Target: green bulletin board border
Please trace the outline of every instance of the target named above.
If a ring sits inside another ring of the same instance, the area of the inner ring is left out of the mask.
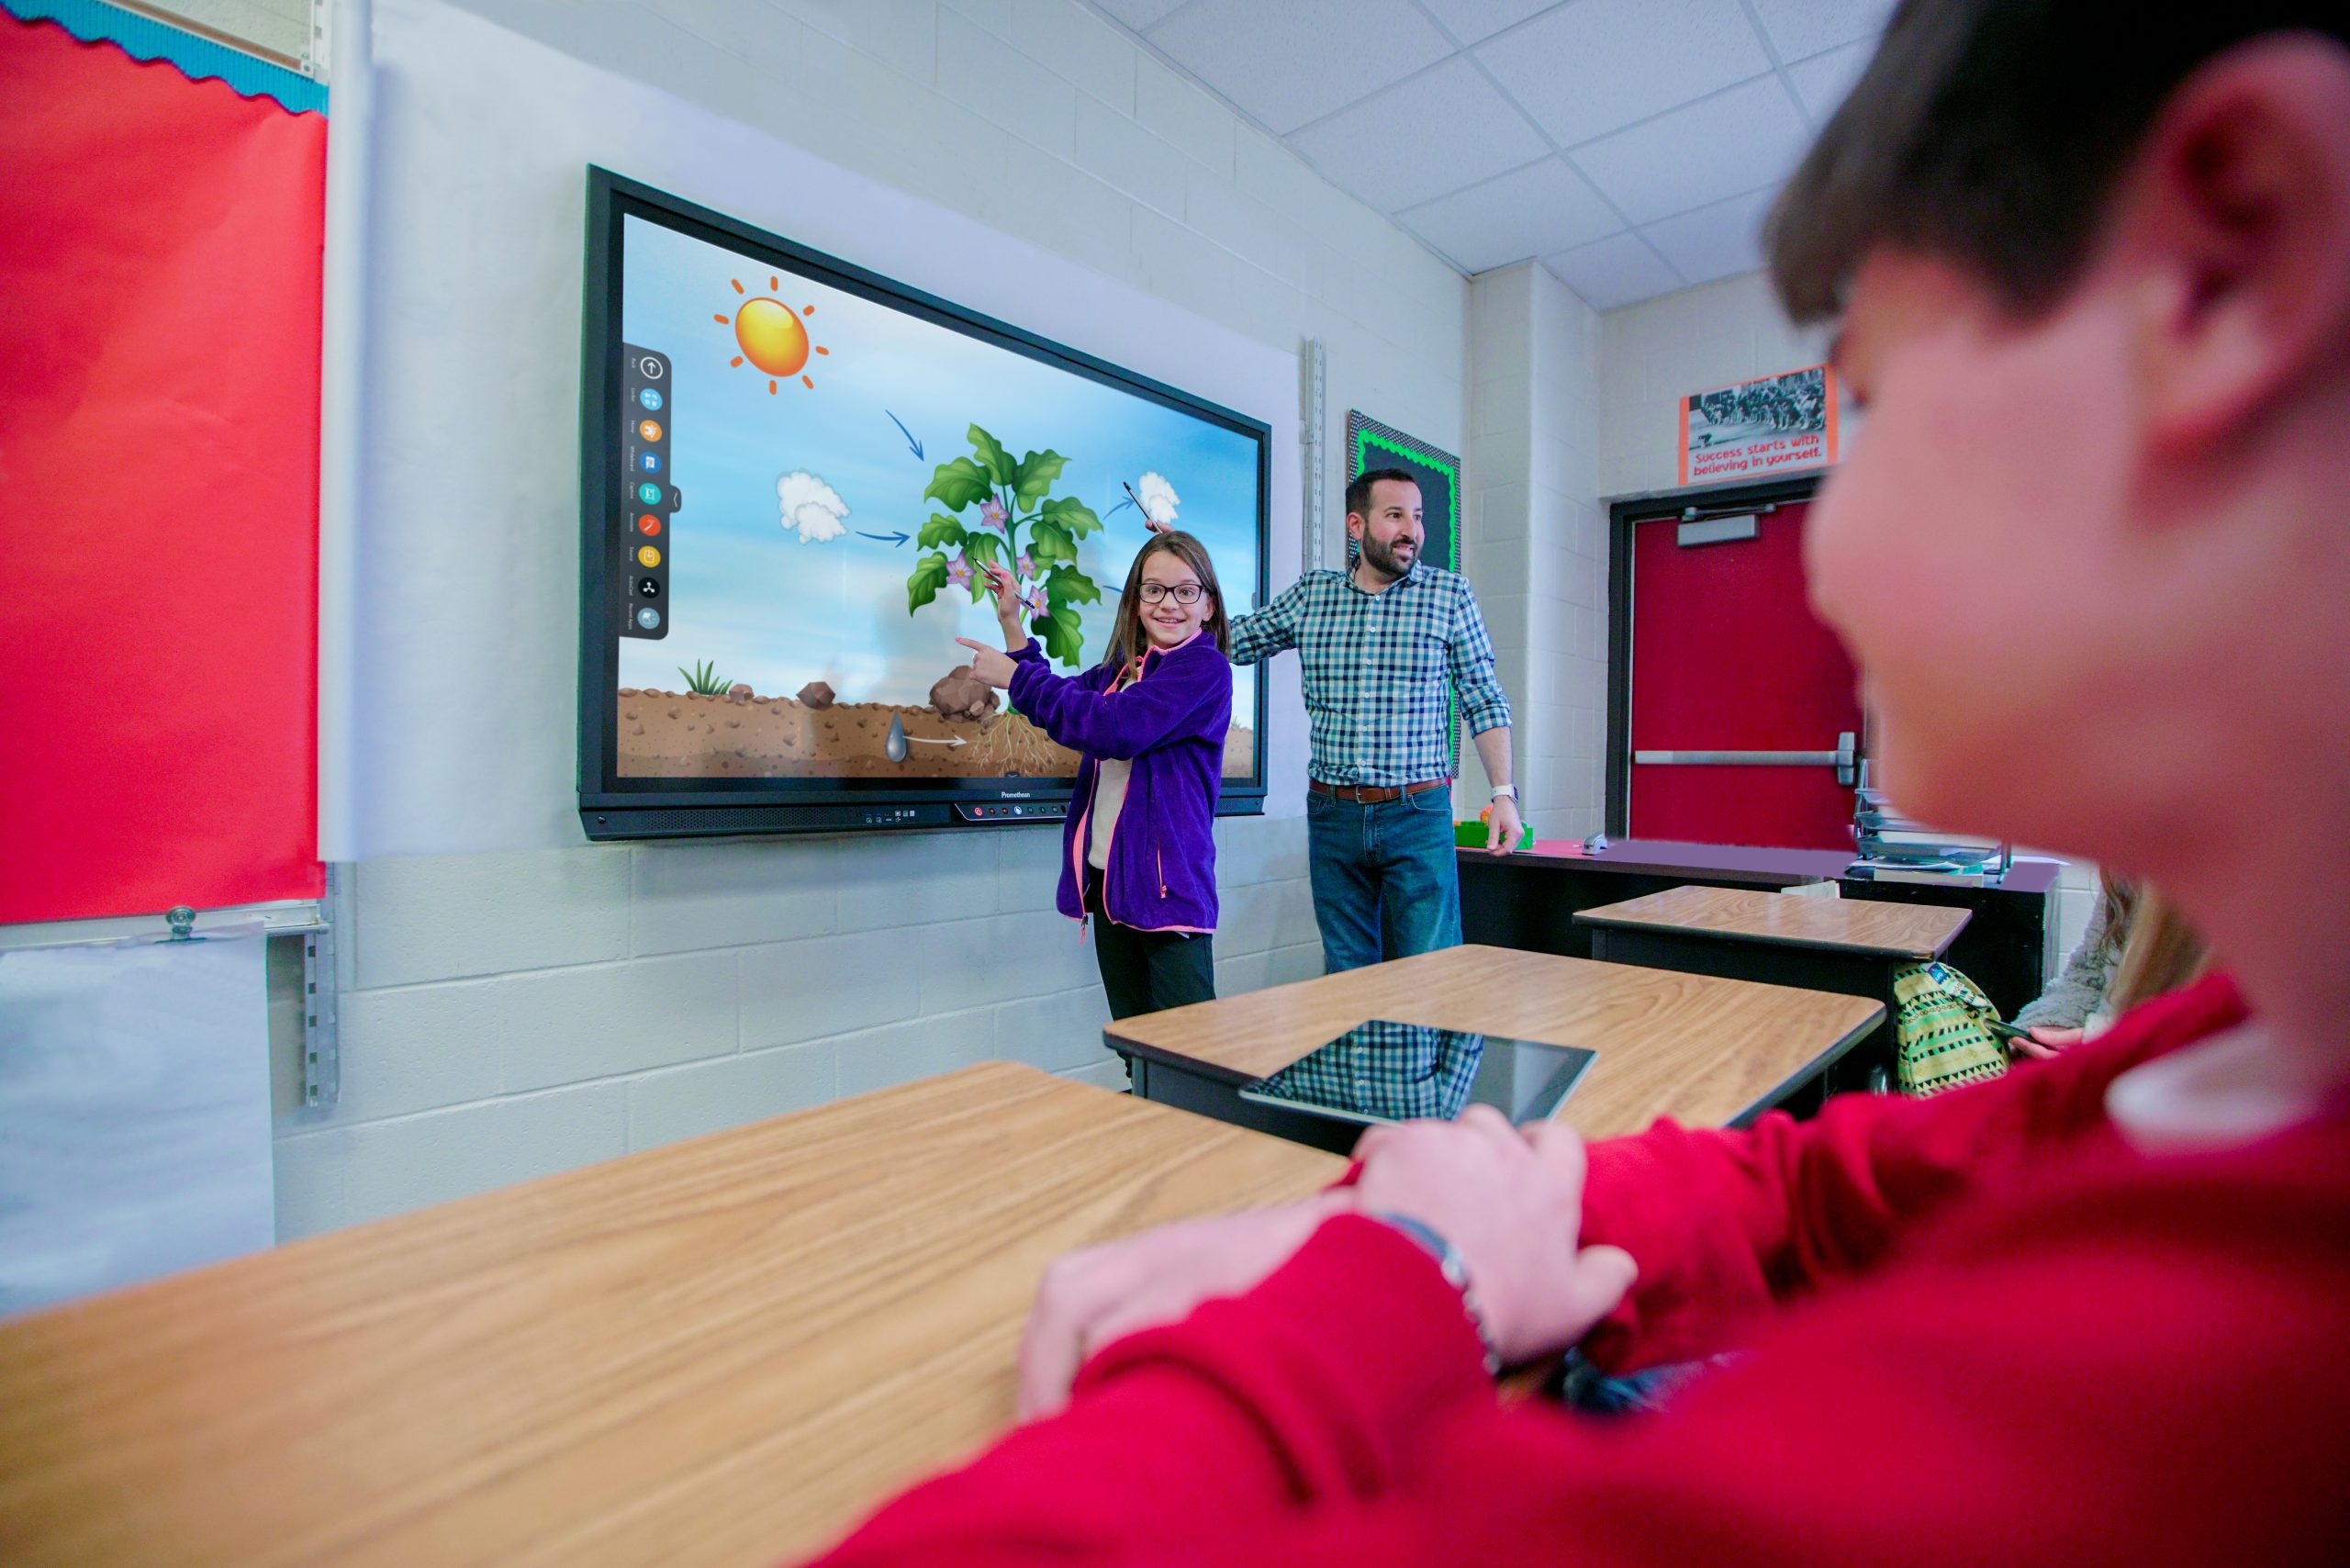
[[[1368,461],[1371,453],[1383,453],[1438,473],[1448,480],[1449,496],[1446,558],[1438,564],[1457,574],[1460,569],[1461,536],[1460,519],[1462,485],[1460,458],[1352,409],[1348,412],[1347,479],[1348,484],[1368,469],[1391,465]],[[1448,686],[1446,696],[1452,773],[1458,778],[1460,759],[1460,740],[1457,694]],[[1348,564],[1351,569],[1354,550],[1349,541]]]

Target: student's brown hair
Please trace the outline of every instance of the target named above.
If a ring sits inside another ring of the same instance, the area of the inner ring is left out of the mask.
[[[1119,602],[1104,662],[1120,670],[1147,645],[1139,625],[1141,607],[1140,590],[1145,566],[1153,556],[1166,553],[1176,556],[1193,570],[1210,603],[1210,611],[1202,631],[1212,636],[1219,652],[1229,654],[1229,631],[1224,602],[1208,551],[1194,536],[1178,530],[1157,532],[1134,559]]]
[[[2055,304],[2077,279],[2117,180],[2170,94],[2203,63],[2255,37],[2289,32],[2323,36],[2350,48],[2350,8],[2340,0],[2232,0],[2147,10],[2085,0],[1903,0],[1873,61],[1782,193],[1769,221],[1766,246],[1781,302],[1798,323],[1840,314],[1852,276],[1870,253],[1887,244],[1955,263],[1977,277],[2015,314],[2027,318]]]

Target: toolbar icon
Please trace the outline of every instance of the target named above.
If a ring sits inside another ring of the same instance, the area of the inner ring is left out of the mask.
[[[647,411],[657,411],[662,409],[664,402],[662,394],[656,389],[650,387],[643,387],[638,394],[638,401]]]
[[[661,532],[662,525],[659,518],[648,513],[639,517],[636,521],[638,531],[648,537],[657,536]]]
[[[661,562],[661,552],[655,546],[647,544],[638,549],[637,559],[641,565],[648,569],[657,567]]]
[[[638,427],[639,435],[646,442],[657,442],[662,439],[663,428],[658,421],[649,419],[641,421]]]
[[[638,610],[635,617],[636,622],[642,629],[648,631],[656,630],[661,623],[661,616],[658,610],[650,607],[644,607]]]
[[[639,486],[636,492],[639,499],[647,506],[658,505],[662,498],[661,488],[657,484],[647,482]]]

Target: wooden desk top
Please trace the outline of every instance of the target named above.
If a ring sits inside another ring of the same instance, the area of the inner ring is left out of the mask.
[[[1309,1194],[1344,1169],[1336,1157],[1008,1064],[989,1065],[356,1228],[0,1326],[0,1562],[35,1564],[697,1564],[766,1568],[821,1546],[898,1487],[992,1436],[1013,1415],[1016,1338],[1045,1262],[1063,1251],[1173,1219]]]
[[[1270,1075],[1363,1021],[1383,1019],[1584,1047],[1598,1053],[1586,1076],[1561,1108],[1560,1118],[1594,1138],[1638,1131],[1662,1114],[1707,1127],[1730,1124],[1817,1061],[1874,1025],[1885,1009],[1867,999],[1488,946],[1466,946],[1114,1023],[1104,1033],[1113,1047],[1238,1082]]]
[[[1606,926],[1669,930],[1785,945],[1832,948],[1922,960],[1941,956],[1968,922],[1972,912],[1963,907],[1807,897],[1689,885],[1578,912],[1576,922]]]

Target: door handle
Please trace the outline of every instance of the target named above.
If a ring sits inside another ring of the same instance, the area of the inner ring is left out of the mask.
[[[1854,778],[1857,737],[1853,732],[1841,732],[1835,751],[1763,750],[1635,750],[1631,761],[1640,765],[1700,766],[1829,767],[1836,769],[1838,784],[1851,786]]]

